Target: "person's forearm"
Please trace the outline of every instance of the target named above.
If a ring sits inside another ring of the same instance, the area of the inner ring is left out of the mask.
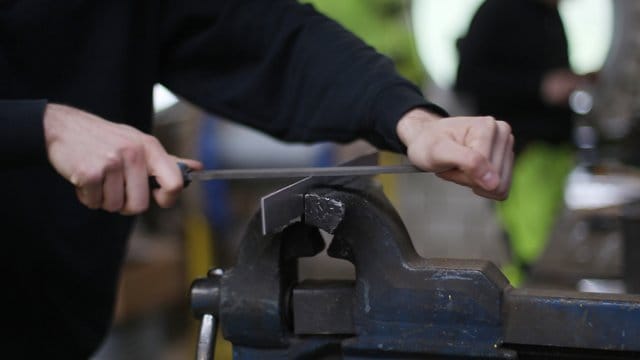
[[[0,132],[0,162],[6,165],[17,166],[25,166],[36,163],[46,163],[46,155],[43,125],[43,117],[47,101],[42,99],[22,99],[18,100],[0,100],[0,126],[2,129]]]
[[[179,27],[189,23],[173,17],[165,25],[174,38],[191,34],[191,38],[183,38],[165,53],[167,66],[162,70],[161,81],[175,92],[216,114],[250,125],[282,139],[292,141],[326,141],[347,142],[362,137],[382,149],[403,151],[402,145],[395,135],[395,125],[403,113],[417,106],[433,107],[434,111],[444,112],[428,102],[417,87],[398,75],[391,60],[381,55],[338,24],[312,9],[293,0],[223,0],[207,3],[193,10],[180,2],[181,17],[198,17],[202,19],[201,24],[211,23],[211,28],[203,27],[201,32],[186,31]]]

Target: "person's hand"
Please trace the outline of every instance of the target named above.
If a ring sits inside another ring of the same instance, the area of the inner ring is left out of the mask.
[[[565,105],[567,104],[572,93],[581,86],[587,83],[592,82],[589,76],[582,76],[565,69],[558,69],[550,72],[544,76],[541,86],[542,97],[545,102],[552,105]]]
[[[398,135],[407,148],[408,159],[416,166],[427,171],[432,171],[442,178],[470,188],[478,195],[497,200],[505,200],[509,193],[514,156],[513,150],[514,140],[510,127],[505,121],[497,121],[491,117],[460,117],[442,118],[424,110],[414,109],[403,116],[396,127]]]
[[[92,209],[102,209],[127,215],[139,214],[149,207],[149,176],[154,175],[161,188],[153,190],[153,196],[160,207],[168,207],[173,205],[183,187],[182,175],[177,165],[178,160],[195,169],[202,169],[201,163],[194,160],[180,159],[168,154],[157,139],[130,126],[114,123],[80,110],[63,105],[49,104],[46,109],[44,118],[45,139],[49,160],[56,170],[76,187],[76,194],[81,203]]]

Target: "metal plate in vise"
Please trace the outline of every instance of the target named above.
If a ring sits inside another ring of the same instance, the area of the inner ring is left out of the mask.
[[[311,189],[320,185],[343,185],[355,181],[357,177],[349,176],[347,177],[307,177],[297,182],[276,191],[261,198],[262,233],[265,235],[279,231],[294,222],[298,221],[304,212],[304,194]],[[341,164],[341,166],[366,166],[378,164],[378,153],[372,153]]]

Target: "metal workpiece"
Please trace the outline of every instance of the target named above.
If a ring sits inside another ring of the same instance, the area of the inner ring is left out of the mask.
[[[195,314],[216,314],[224,337],[233,344],[234,359],[460,359],[638,359],[640,353],[640,296],[591,294],[514,289],[493,263],[477,260],[426,259],[419,257],[399,216],[378,187],[360,182],[343,185],[330,184],[307,189],[303,194],[291,193],[299,205],[297,212],[290,213],[292,224],[279,231],[263,234],[261,214],[257,214],[250,223],[241,244],[237,264],[219,277],[219,292],[212,291],[216,281],[195,281],[192,290],[199,294],[210,294],[213,300],[192,302]],[[325,248],[319,229],[333,235],[327,252],[330,256],[348,260],[355,265],[355,278],[351,280],[298,281],[297,258],[317,255]],[[219,296],[218,312],[212,311]]]
[[[333,234],[345,215],[346,208],[343,202],[336,200],[317,192],[304,195],[304,214],[304,222],[309,225],[325,230],[328,234]],[[328,192],[331,190],[326,190],[323,192]]]
[[[324,186],[362,186],[369,183],[371,177],[352,176],[332,177],[310,176],[276,191],[261,198],[260,202],[262,226],[262,232],[264,235],[274,233],[282,230],[287,226],[300,220],[300,216],[304,213],[304,196],[313,189]],[[368,167],[378,165],[378,153],[373,153],[356,158],[343,164],[343,166],[350,167]]]

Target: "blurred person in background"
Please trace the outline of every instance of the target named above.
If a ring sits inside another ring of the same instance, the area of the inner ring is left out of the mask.
[[[117,281],[135,215],[144,212],[153,200],[163,207],[172,206],[183,188],[177,160],[199,170],[200,162],[168,154],[158,140],[147,134],[152,124],[152,85],[161,83],[179,95],[208,111],[259,129],[284,140],[308,142],[326,140],[345,142],[362,138],[379,148],[407,154],[415,166],[438,173],[443,178],[471,188],[478,195],[501,200],[508,195],[511,179],[513,137],[508,124],[488,117],[448,117],[446,112],[425,99],[417,87],[396,74],[393,63],[313,8],[291,0],[151,1],[63,1],[43,0],[34,2],[10,1],[0,2],[0,142],[3,167],[0,182],[5,203],[0,212],[5,237],[2,261],[5,291],[3,351],[30,357],[85,359],[96,350],[110,327]],[[154,175],[161,187],[150,191],[148,177]]]
[[[517,140],[515,145],[516,159],[512,193],[508,201],[498,205],[498,212],[508,234],[513,256],[513,266],[507,269],[513,283],[519,283],[529,267],[541,254],[561,205],[564,181],[573,164],[572,134],[573,126],[569,98],[574,91],[595,80],[596,74],[578,75],[571,69],[567,38],[558,7],[560,0],[485,0],[473,17],[467,33],[458,43],[460,61],[454,90],[464,102],[470,104],[473,113],[490,115],[508,121]]]

